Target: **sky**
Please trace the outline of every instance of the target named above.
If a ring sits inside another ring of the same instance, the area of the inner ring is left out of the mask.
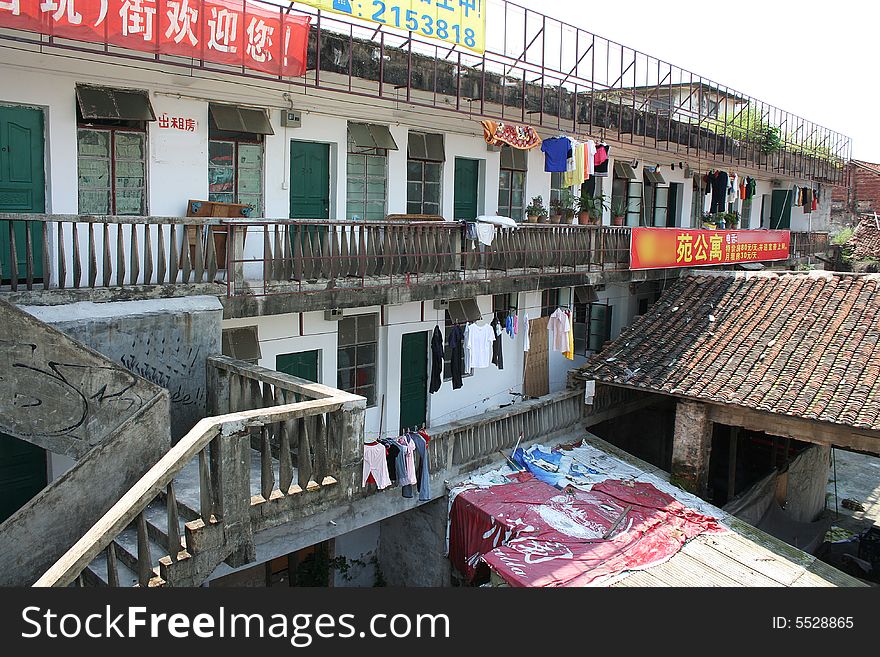
[[[722,2],[683,0],[554,0],[514,0],[518,3],[688,70],[850,137],[853,158],[880,163],[880,4],[873,0],[793,1],[785,0],[733,0]]]

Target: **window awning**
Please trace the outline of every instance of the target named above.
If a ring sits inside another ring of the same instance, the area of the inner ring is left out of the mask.
[[[348,125],[349,134],[355,146],[362,148],[380,148],[390,150],[398,150],[398,146],[390,132],[388,126],[375,124],[357,123],[350,122]]]
[[[527,171],[527,151],[519,149],[513,148],[507,145],[503,145],[501,149],[501,168],[519,171]]]
[[[134,120],[145,121],[152,121],[157,120],[146,91],[124,90],[101,87],[77,85],[75,91],[79,108],[84,119]]]
[[[239,327],[238,328],[226,329],[222,331],[222,354],[237,359],[251,362],[258,361],[261,357],[261,350],[258,338],[258,326]]]
[[[666,182],[662,175],[659,171],[655,170],[653,171],[645,168],[644,173],[645,180],[650,183],[657,185],[665,185]]]
[[[475,298],[467,298],[469,299],[450,300],[448,312],[452,322],[459,323],[475,322],[480,320],[482,316]]]
[[[226,105],[210,104],[209,110],[214,123],[219,130],[230,132],[241,132],[264,135],[275,135],[266,110]]]
[[[638,179],[632,167],[628,162],[616,161],[614,163],[614,177],[631,180],[635,180]]]
[[[597,302],[598,298],[594,286],[578,286],[574,288],[575,296],[576,303],[580,303],[584,304]]]
[[[415,159],[441,162],[445,161],[444,139],[442,134],[431,133],[409,132],[408,137],[408,158]]]

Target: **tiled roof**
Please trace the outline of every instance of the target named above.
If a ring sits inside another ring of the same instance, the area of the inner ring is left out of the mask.
[[[873,258],[880,259],[880,221],[874,216],[865,216],[859,221],[848,244],[853,247],[853,254],[854,258],[859,259]]]
[[[777,272],[700,272],[678,279],[653,307],[616,340],[581,369],[589,378],[716,403],[732,404],[768,412],[880,431],[880,274],[860,275],[818,271],[805,273]]]
[[[852,160],[853,164],[861,168],[865,169],[874,173],[880,175],[880,164],[868,162],[866,161]]]

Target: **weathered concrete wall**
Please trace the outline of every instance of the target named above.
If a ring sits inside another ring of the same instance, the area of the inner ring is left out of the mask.
[[[386,583],[390,586],[425,587],[451,587],[451,564],[445,556],[445,547],[448,512],[448,503],[445,497],[420,506],[410,511],[383,520],[380,525],[379,565]]]
[[[672,480],[686,490],[702,497],[706,497],[712,432],[712,423],[708,417],[708,412],[705,404],[688,401],[679,401],[676,406],[672,458]]]
[[[333,587],[372,587],[377,584],[378,576],[378,555],[380,536],[380,526],[378,522],[358,530],[336,537],[334,545],[334,557],[336,565],[331,575],[333,579]]]
[[[138,412],[131,416],[99,445],[95,447],[71,469],[53,482],[0,526],[0,586],[26,586],[31,584],[65,553],[159,459],[169,447],[168,420],[169,406],[167,393],[160,390],[155,398],[147,402]]]
[[[54,453],[77,459],[101,442],[117,427],[143,407],[160,392],[159,388],[115,365],[99,354],[75,342],[61,332],[37,321],[32,316],[5,302],[0,302],[0,325],[3,331],[0,337],[0,431],[40,446]]]
[[[174,440],[183,435],[205,414],[206,392],[206,357],[221,354],[221,327],[222,307],[217,297],[205,297],[102,303],[81,302],[62,306],[24,306],[24,310],[148,380],[168,390],[171,402],[171,432]]]

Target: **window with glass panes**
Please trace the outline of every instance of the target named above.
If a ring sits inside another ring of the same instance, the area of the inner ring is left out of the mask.
[[[560,172],[551,172],[551,185],[549,201],[549,205],[544,207],[549,207],[553,204],[561,199],[562,192],[565,188],[563,182],[563,178],[564,174]]]
[[[77,132],[79,213],[86,214],[147,215],[146,186],[146,132],[143,122],[126,122],[130,124],[141,124],[136,127],[103,125],[96,121],[81,126]]]
[[[352,220],[384,220],[386,213],[387,185],[387,149],[377,147],[369,148],[356,146],[349,138],[347,161],[347,219]]]
[[[542,291],[541,312],[541,317],[549,317],[556,311],[560,304],[560,288],[555,288],[553,289],[546,289]]]
[[[627,186],[627,203],[626,226],[637,226],[641,225],[642,209],[642,190],[643,186],[641,182],[629,180]]]
[[[414,159],[407,159],[407,214],[426,214],[439,215],[441,194],[442,162]]]
[[[525,182],[527,166],[527,151],[504,145],[501,151],[501,164],[499,178],[498,215],[509,217],[517,221],[522,221],[524,217],[525,199]]]
[[[376,371],[377,349],[378,315],[374,313],[341,318],[338,323],[337,378],[337,388],[366,397],[368,406],[376,406]]]
[[[574,303],[573,308],[573,319],[574,345],[575,353],[579,355],[588,355],[600,351],[605,343],[611,339],[611,325],[612,307],[605,302],[599,303]]]
[[[255,207],[252,216],[263,216],[263,171],[264,149],[261,135],[245,133],[225,133],[216,130],[209,138],[209,200],[213,202],[245,204]]]

